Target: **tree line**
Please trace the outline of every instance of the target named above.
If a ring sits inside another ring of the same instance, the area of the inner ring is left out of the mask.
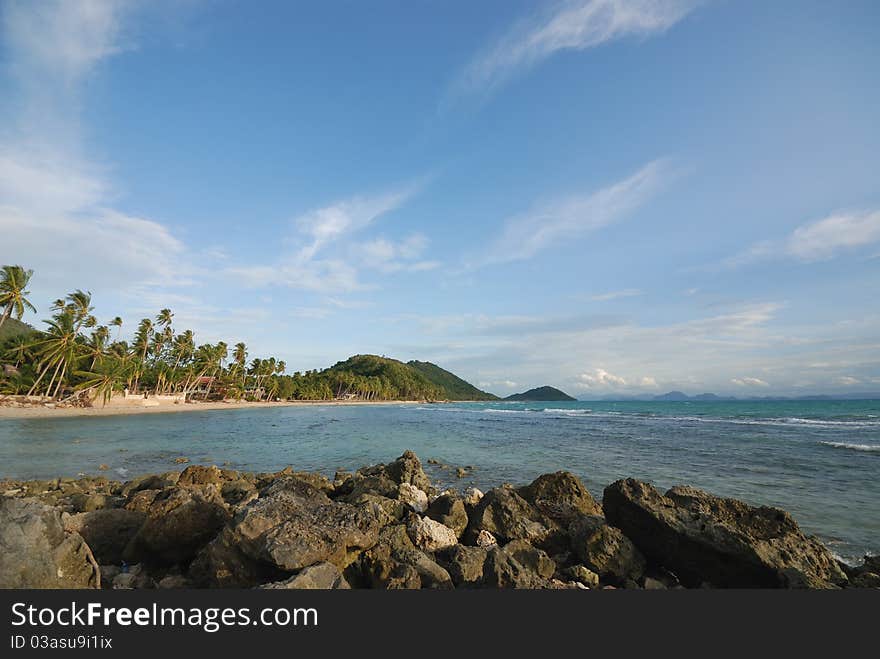
[[[46,327],[39,331],[24,325],[14,332],[2,331],[9,319],[21,320],[26,311],[36,312],[27,289],[34,272],[19,265],[5,265],[0,274],[0,394],[35,396],[56,402],[75,399],[108,402],[112,396],[125,390],[134,395],[181,395],[188,400],[224,398],[254,400],[328,400],[336,398],[355,398],[365,400],[428,399],[442,397],[442,390],[424,378],[397,368],[406,364],[373,356],[359,356],[323,371],[313,370],[288,374],[285,361],[274,358],[250,358],[244,341],[231,346],[224,342],[197,344],[193,330],[175,330],[173,312],[165,307],[153,318],[140,319],[130,340],[122,340],[123,319],[119,315],[102,324],[94,314],[91,292],[78,289],[51,303],[51,317],[43,321]]]

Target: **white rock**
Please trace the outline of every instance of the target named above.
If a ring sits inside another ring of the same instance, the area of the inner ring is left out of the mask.
[[[456,533],[450,528],[432,519],[412,516],[414,517],[407,525],[408,534],[415,545],[426,551],[432,552],[456,545],[458,541]]]
[[[463,500],[466,505],[474,505],[478,504],[484,495],[482,491],[474,487],[470,487],[465,490],[463,496]]]
[[[476,542],[477,546],[484,547],[489,547],[497,544],[496,538],[489,532],[485,530],[481,530],[476,538]]]
[[[408,483],[404,483],[399,486],[398,499],[411,507],[415,511],[419,513],[426,512],[428,505],[428,496],[424,491]]]

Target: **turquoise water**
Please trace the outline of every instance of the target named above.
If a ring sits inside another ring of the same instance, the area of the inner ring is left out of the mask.
[[[329,473],[392,459],[406,449],[414,449],[424,462],[431,457],[456,466],[474,465],[472,476],[458,481],[450,471],[428,466],[429,475],[442,483],[487,488],[503,482],[525,483],[544,472],[567,468],[580,476],[598,498],[606,484],[628,475],[650,481],[663,488],[684,483],[758,504],[778,505],[790,511],[805,530],[818,535],[839,555],[849,559],[880,550],[880,401],[804,402],[666,402],[478,403],[433,405],[327,406],[211,411],[127,416],[0,420],[0,477],[43,478],[83,473],[96,474],[99,463],[110,464],[110,476],[123,479],[139,474],[179,468],[173,461],[177,457],[253,471],[275,470],[286,466]]]

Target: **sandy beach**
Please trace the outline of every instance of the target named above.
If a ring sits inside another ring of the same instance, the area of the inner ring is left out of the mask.
[[[122,402],[112,401],[105,406],[98,404],[92,408],[69,407],[54,408],[43,406],[24,407],[0,406],[0,419],[55,418],[89,416],[107,416],[164,413],[179,413],[214,410],[225,410],[251,408],[322,406],[362,406],[416,404],[424,401],[295,401],[267,402],[227,401],[184,403],[161,402],[150,399],[150,406],[139,402]]]

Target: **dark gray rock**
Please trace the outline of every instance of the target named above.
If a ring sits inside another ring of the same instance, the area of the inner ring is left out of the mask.
[[[737,500],[717,497],[690,487],[674,487],[663,496],[651,485],[632,479],[616,481],[605,489],[603,503],[606,520],[629,537],[650,561],[675,573],[684,586],[697,587],[706,582],[716,587],[833,587],[846,583],[847,578],[827,549],[816,539],[805,536],[788,512],[772,507],[754,507]]]
[[[11,589],[35,588],[40,589],[95,589],[101,586],[100,570],[88,546],[78,533],[64,531],[59,511],[33,499],[0,499],[0,588]]]

